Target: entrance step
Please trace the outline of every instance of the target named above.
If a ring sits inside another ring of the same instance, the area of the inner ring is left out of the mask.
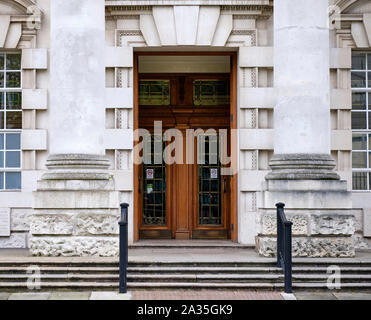
[[[276,260],[272,258],[264,258],[257,256],[254,250],[241,248],[213,247],[201,247],[204,242],[199,242],[200,247],[193,248],[138,248],[129,250],[128,285],[129,289],[217,289],[251,289],[282,290],[284,281],[282,270],[276,267]],[[6,256],[0,254],[0,291],[28,291],[27,282],[30,276],[36,278],[35,270],[40,272],[41,291],[60,290],[118,290],[119,274],[118,258],[73,258],[69,257],[53,258]],[[293,258],[293,290],[327,290],[328,266],[336,266],[340,268],[341,274],[341,288],[345,290],[371,290],[371,254],[354,258],[333,259],[329,258]],[[232,244],[226,242],[226,247]]]
[[[129,248],[137,249],[144,248],[142,249],[150,248],[155,249],[155,248],[159,249],[176,248],[180,249],[183,248],[189,248],[193,249],[197,248],[204,249],[213,248],[213,249],[217,248],[221,249],[222,248],[235,249],[252,248],[252,247],[226,240],[141,240],[129,246]]]

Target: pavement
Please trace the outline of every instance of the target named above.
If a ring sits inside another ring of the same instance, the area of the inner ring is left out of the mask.
[[[203,243],[199,242],[192,245],[183,246],[181,241],[176,242],[178,246],[173,245],[165,246],[158,240],[156,245],[148,246],[133,245],[129,250],[129,263],[134,262],[138,263],[143,262],[176,262],[180,263],[187,262],[216,262],[220,263],[227,262],[245,263],[275,262],[276,258],[268,258],[260,256],[253,248],[246,248],[236,245],[230,242],[225,242],[226,245],[222,248],[214,246],[205,247]],[[0,263],[24,262],[29,263],[48,262],[46,263],[63,262],[86,263],[97,262],[118,263],[118,257],[35,257],[31,256],[29,250],[21,249],[0,249]],[[365,263],[371,263],[371,250],[361,252],[357,252],[355,258],[293,258],[293,263],[318,262],[323,262],[336,264],[340,262],[350,262],[362,264]]]
[[[314,300],[367,300],[371,301],[371,293],[367,292],[299,292],[292,294],[287,294],[271,291],[232,290],[157,290],[152,290],[148,291],[142,290],[135,290],[122,295],[115,292],[106,291],[92,292],[88,291],[84,292],[21,292],[14,293],[0,292],[0,300],[92,300],[143,300],[147,301],[154,300],[211,300],[215,301],[222,300]]]

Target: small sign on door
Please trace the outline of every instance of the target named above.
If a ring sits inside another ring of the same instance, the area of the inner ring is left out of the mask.
[[[146,172],[146,179],[154,179],[154,169],[147,169]]]
[[[210,175],[211,179],[218,179],[218,169],[213,168],[211,169],[210,170]]]

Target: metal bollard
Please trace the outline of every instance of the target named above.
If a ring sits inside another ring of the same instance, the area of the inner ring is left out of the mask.
[[[121,221],[119,222],[120,230],[120,235],[119,268],[120,269],[119,274],[120,275],[119,292],[121,294],[127,294],[127,278],[128,256],[128,210],[129,204],[125,203],[121,203]]]

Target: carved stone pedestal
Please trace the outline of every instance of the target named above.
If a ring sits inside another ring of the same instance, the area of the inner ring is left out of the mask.
[[[51,155],[47,162],[48,172],[44,174],[38,184],[37,190],[34,194],[34,210],[31,220],[31,233],[30,248],[32,255],[41,256],[117,256],[119,251],[118,238],[119,204],[119,196],[114,187],[114,182],[108,173],[109,161],[102,156],[95,155],[65,154],[63,155]]]
[[[260,213],[260,232],[256,239],[258,252],[264,256],[272,256],[276,254],[276,213],[275,204],[279,202],[285,203],[285,213],[289,220],[293,222],[293,256],[308,257],[351,257],[355,255],[355,251],[352,237],[355,231],[355,219],[352,213],[352,206],[351,193],[347,191],[347,181],[341,181],[338,175],[333,170],[335,164],[329,155],[275,155],[270,163],[272,171],[266,178],[263,189]]]

